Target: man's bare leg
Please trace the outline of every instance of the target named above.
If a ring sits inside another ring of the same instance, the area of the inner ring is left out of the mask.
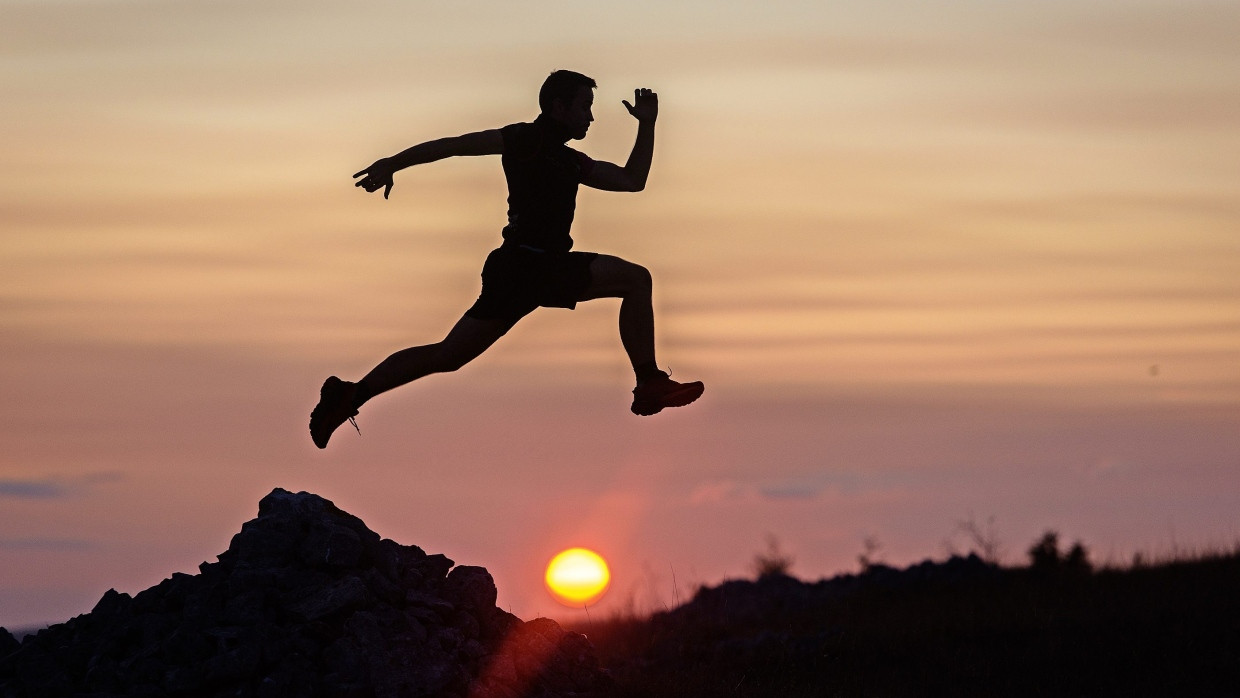
[[[358,382],[358,395],[354,402],[354,407],[359,407],[374,396],[434,373],[449,372],[457,370],[479,356],[512,328],[516,321],[491,319],[485,320],[464,315],[440,342],[404,349],[391,355],[381,362]]]
[[[361,405],[377,395],[433,373],[455,371],[476,358],[507,332],[516,322],[512,320],[485,320],[464,316],[456,324],[444,339],[437,343],[405,349],[392,354],[374,368],[359,383],[350,383],[331,376],[323,385],[320,402],[311,415],[310,429],[313,442],[320,448],[324,448],[336,428],[356,415]]]
[[[621,342],[636,373],[653,366],[657,371],[655,355],[654,317],[652,301],[652,279],[648,270],[641,266],[613,256],[599,254],[590,265],[592,281],[579,300],[585,301],[600,298],[622,298],[619,316],[619,327]]]
[[[600,255],[590,265],[592,280],[580,300],[610,297],[622,298],[619,316],[619,328],[621,340],[636,375],[637,385],[634,391],[633,413],[641,415],[654,415],[664,408],[686,405],[699,398],[705,388],[701,382],[682,384],[671,380],[668,374],[659,369],[656,362],[651,275],[646,268],[614,256]]]

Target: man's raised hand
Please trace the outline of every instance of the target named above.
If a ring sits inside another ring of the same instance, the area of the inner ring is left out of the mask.
[[[377,161],[370,166],[352,176],[356,177],[364,177],[355,183],[355,186],[361,187],[372,193],[380,188],[384,188],[384,198],[387,199],[394,184],[393,179],[393,170],[386,158]]]
[[[658,116],[658,98],[656,93],[646,88],[639,88],[634,90],[634,104],[630,104],[627,100],[621,100],[630,114],[641,122],[653,122]]]

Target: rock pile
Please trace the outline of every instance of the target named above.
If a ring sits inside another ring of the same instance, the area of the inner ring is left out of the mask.
[[[178,574],[132,597],[109,589],[91,612],[25,638],[20,644],[0,628],[0,697],[109,696],[399,697],[522,698],[589,695],[610,683],[585,636],[565,631],[548,618],[525,622],[495,606],[497,592],[491,575],[482,567],[456,566],[449,558],[381,538],[361,521],[319,496],[276,489],[260,501],[258,518],[246,522],[216,563],[203,563],[197,575]]]

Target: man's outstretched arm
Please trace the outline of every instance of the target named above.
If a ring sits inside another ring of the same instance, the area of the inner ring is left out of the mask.
[[[647,88],[636,89],[634,104],[623,101],[624,106],[639,122],[637,134],[634,145],[626,164],[622,167],[608,162],[596,161],[594,167],[581,183],[593,188],[611,191],[626,191],[635,192],[644,189],[652,163],[654,144],[655,124],[658,114],[658,103],[657,94]]]
[[[353,176],[362,178],[354,184],[370,192],[384,188],[384,199],[388,198],[393,185],[393,173],[411,166],[427,163],[454,156],[473,156],[503,153],[503,140],[499,130],[486,130],[453,137],[443,138],[418,144],[390,157],[380,159]]]

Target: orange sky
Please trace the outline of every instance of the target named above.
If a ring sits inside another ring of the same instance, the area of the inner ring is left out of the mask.
[[[542,591],[542,566],[559,549],[582,544],[608,556],[615,578],[601,609],[682,601],[697,585],[743,574],[774,533],[806,578],[852,569],[868,537],[891,564],[942,555],[961,518],[993,519],[1012,563],[1046,527],[1085,541],[1100,559],[1236,542],[1240,498],[1240,237],[1240,7],[1227,2],[855,3],[626,3],[623,9],[581,3],[259,2],[169,3],[139,0],[0,1],[0,387],[0,625],[18,626],[86,612],[108,587],[134,592],[219,554],[271,487],[315,491],[365,519],[380,534],[492,570],[504,605],[523,617],[564,611]],[[582,191],[574,232],[578,247],[638,260],[655,272],[661,362],[709,387],[699,406],[641,421],[627,412],[631,379],[616,336],[614,301],[534,314],[474,365],[379,398],[325,453],[311,447],[304,424],[326,374],[355,379],[391,350],[438,339],[477,295],[479,269],[505,218],[505,187],[497,158],[449,160],[399,174],[390,202],[352,188],[352,172],[417,141],[532,119],[540,79],[563,66],[597,78],[596,125],[579,147],[594,158],[624,161],[636,129],[620,103],[641,85],[658,90],[662,107],[651,184],[639,195]]]

